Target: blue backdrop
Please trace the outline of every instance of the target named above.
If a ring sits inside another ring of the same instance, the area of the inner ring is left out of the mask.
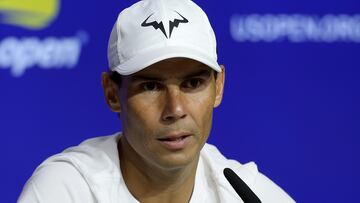
[[[354,0],[322,1],[241,0],[237,1],[195,1],[206,11],[217,35],[219,62],[225,64],[227,76],[223,104],[215,110],[213,130],[209,142],[214,144],[228,157],[242,162],[255,161],[261,171],[281,186],[298,202],[360,202],[358,183],[360,179],[359,155],[360,109],[359,83],[360,70],[360,3]],[[35,0],[1,0],[0,5],[0,134],[2,142],[0,152],[3,156],[0,169],[1,202],[15,202],[25,182],[31,175],[36,166],[49,156],[90,137],[110,134],[121,129],[117,116],[107,109],[100,84],[100,73],[108,69],[106,54],[108,37],[118,13],[135,2],[128,0],[87,1]]]

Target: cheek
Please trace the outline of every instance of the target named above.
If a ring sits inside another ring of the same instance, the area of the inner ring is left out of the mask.
[[[124,111],[124,115],[125,122],[123,122],[124,128],[132,134],[136,134],[136,136],[141,136],[146,138],[153,134],[153,130],[157,120],[156,109],[156,104],[150,100],[145,98],[140,99],[136,97],[129,98],[126,104]],[[148,119],[152,117],[154,119]]]
[[[204,104],[203,107],[204,108],[203,111],[204,113],[202,117],[202,127],[203,135],[207,137],[209,134],[211,129],[212,123],[212,119],[213,103],[206,103],[208,104]]]
[[[199,129],[201,134],[203,137],[207,137],[209,135],[212,123],[212,116],[213,108],[215,100],[215,94],[211,94],[207,94],[199,95],[193,98],[193,100],[191,103],[190,108],[192,108],[192,117],[196,123]]]

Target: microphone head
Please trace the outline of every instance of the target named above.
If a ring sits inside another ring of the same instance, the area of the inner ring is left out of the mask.
[[[255,194],[246,184],[233,170],[229,168],[225,168],[223,171],[223,173],[226,178],[237,193],[244,202],[245,203],[261,203],[261,201]]]

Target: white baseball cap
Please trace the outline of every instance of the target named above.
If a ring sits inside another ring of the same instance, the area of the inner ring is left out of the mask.
[[[111,33],[108,46],[108,59],[110,70],[115,71],[122,75],[129,75],[141,70],[155,63],[169,58],[180,57],[189,58],[203,63],[210,67],[216,71],[221,73],[221,68],[217,62],[216,43],[215,35],[205,12],[191,0],[143,0],[122,11],[119,15]]]

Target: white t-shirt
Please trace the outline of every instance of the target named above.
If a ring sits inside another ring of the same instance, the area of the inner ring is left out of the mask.
[[[132,195],[127,188],[121,173],[117,147],[117,143],[122,133],[119,133],[114,135],[89,139],[85,141],[78,146],[72,147],[59,154],[53,156],[44,161],[35,171],[32,176],[27,182],[18,200],[18,203],[68,203],[72,202],[81,203],[136,203],[138,202]],[[197,169],[194,188],[190,203],[202,203],[223,202],[227,203],[238,202],[243,202],[223,175],[223,169],[226,167],[233,169],[261,200],[264,203],[291,203],[295,202],[279,187],[265,176],[258,172],[256,164],[252,162],[243,165],[236,161],[227,159],[219,152],[215,146],[206,143],[201,151]]]

